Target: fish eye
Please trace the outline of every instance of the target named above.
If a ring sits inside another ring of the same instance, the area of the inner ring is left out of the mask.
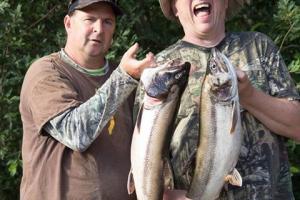
[[[183,76],[181,75],[183,74],[179,73],[175,75],[175,79],[177,79],[177,80],[181,78]]]
[[[212,72],[216,72],[217,68],[216,64],[214,63],[210,65],[210,68]]]

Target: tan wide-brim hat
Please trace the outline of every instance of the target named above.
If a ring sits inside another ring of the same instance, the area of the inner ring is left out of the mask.
[[[244,5],[245,3],[250,4],[251,0],[228,0],[228,7],[226,15],[226,18],[229,19],[235,15]],[[177,19],[172,10],[171,5],[172,1],[175,1],[173,0],[159,0],[160,6],[162,10],[163,13],[167,19],[176,21]]]

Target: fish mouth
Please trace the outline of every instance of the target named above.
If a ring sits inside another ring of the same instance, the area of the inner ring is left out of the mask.
[[[195,16],[201,15],[199,16],[208,15],[211,13],[211,9],[212,7],[210,3],[206,2],[202,2],[200,3],[196,3],[198,4],[194,5],[193,10]]]
[[[229,82],[225,84],[220,87],[215,87],[211,88],[212,93],[215,99],[219,100],[217,101],[221,101],[223,102],[227,101],[233,98],[234,98],[235,94],[234,89],[232,86],[231,82]]]

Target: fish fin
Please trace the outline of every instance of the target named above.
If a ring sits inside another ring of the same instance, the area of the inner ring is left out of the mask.
[[[127,188],[128,194],[132,194],[135,190],[134,178],[133,177],[132,169],[131,167],[128,177],[127,184]]]
[[[180,174],[185,175],[186,175],[186,174],[191,166],[194,164],[192,164],[195,160],[195,159],[197,152],[197,148],[195,148],[189,156],[186,162],[183,166],[182,173]]]
[[[230,174],[225,177],[225,181],[229,182],[232,186],[233,185],[241,187],[242,185],[242,178],[240,174],[237,170],[237,169],[234,168],[234,169]]]
[[[138,133],[140,133],[140,129],[142,114],[143,114],[144,104],[141,105],[143,106],[141,106],[139,111],[138,114],[136,122],[136,126]]]
[[[164,181],[164,188],[167,189],[172,189],[170,190],[174,189],[174,180],[173,173],[170,161],[168,160],[170,159],[164,158],[164,169],[163,173]]]
[[[234,132],[237,125],[238,119],[238,110],[237,106],[238,106],[236,101],[233,101],[232,104],[233,104],[232,107],[233,105],[232,114],[231,120],[232,119],[230,131],[230,135],[231,134]]]

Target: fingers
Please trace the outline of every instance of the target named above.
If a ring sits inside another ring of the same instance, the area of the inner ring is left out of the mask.
[[[138,60],[134,59],[132,63],[135,68],[135,72],[131,74],[132,76],[136,78],[140,78],[141,75],[145,68],[153,67],[156,66],[156,65],[153,53],[149,52],[145,57],[144,59],[140,60]]]
[[[246,81],[247,77],[246,73],[241,70],[238,68],[237,67],[236,72],[238,80],[238,81],[242,82]]]
[[[182,190],[168,190],[168,189],[164,191],[163,200],[189,200],[189,199],[185,197],[186,193],[186,191]]]
[[[154,54],[151,52],[149,52],[144,59],[140,60],[140,65],[144,67],[154,67],[156,65],[154,57]]]
[[[153,53],[148,53],[143,59],[139,60],[136,59],[136,54],[138,53],[139,47],[138,43],[136,43],[130,47],[123,56],[120,63],[121,68],[131,76],[134,78],[138,79],[145,68],[150,67],[152,67],[156,65],[155,63],[155,59]]]
[[[246,99],[247,99],[252,96],[254,92],[254,88],[251,83],[246,73],[243,71],[239,69],[236,69],[236,72],[239,84],[238,85],[240,101],[240,102],[243,106],[243,100]]]
[[[125,58],[126,57],[129,59],[135,59],[133,60],[139,64],[142,68],[147,67],[151,67],[155,66],[155,62],[154,55],[152,52],[150,52],[146,55],[144,59],[140,60],[136,60],[136,54],[138,53],[139,47],[138,43],[136,43],[130,47],[125,54]]]

